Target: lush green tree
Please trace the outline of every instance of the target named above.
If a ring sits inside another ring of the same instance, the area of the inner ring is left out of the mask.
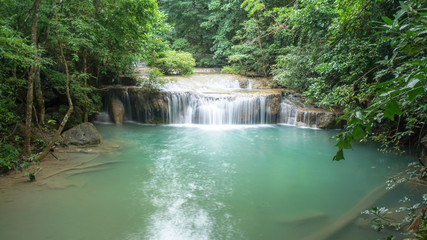
[[[0,125],[1,147],[2,147],[0,168],[10,168],[16,166],[21,160],[14,160],[24,145],[28,154],[37,149],[30,148],[32,123],[35,122],[43,128],[45,106],[50,109],[45,117],[59,123],[65,113],[67,103],[72,101],[74,110],[65,128],[87,120],[91,114],[96,113],[100,106],[100,98],[95,89],[99,82],[110,83],[122,76],[130,73],[137,59],[149,57],[167,49],[165,41],[160,45],[156,34],[166,31],[167,26],[155,0],[120,0],[116,1],[106,0],[63,1],[51,0],[47,1],[31,0],[17,1],[1,0],[0,17],[0,62],[2,66],[0,70],[1,120]],[[23,121],[25,113],[27,109],[27,137],[23,144],[19,123]],[[28,91],[27,100],[27,107],[23,108],[25,100],[21,98],[23,91]],[[33,104],[33,95],[37,101]],[[49,124],[45,128],[53,125]]]
[[[210,13],[209,8],[209,1],[207,0],[200,1],[186,0],[177,1],[173,0],[160,0],[160,9],[166,13],[168,21],[173,28],[173,33],[167,38],[172,43],[172,48],[176,50],[189,52],[194,55],[194,56],[198,62],[210,62],[205,58],[212,58],[211,48],[212,48],[213,37],[216,31],[208,30],[202,26],[203,23],[209,20]]]
[[[363,88],[370,91],[372,97],[367,108],[360,108],[346,111],[343,119],[347,121],[346,130],[337,136],[339,150],[334,159],[339,160],[344,159],[343,149],[351,148],[351,143],[372,135],[374,139],[383,142],[385,146],[392,145],[398,147],[402,143],[408,143],[413,136],[419,139],[426,133],[425,125],[427,118],[426,94],[427,88],[427,60],[426,56],[427,32],[427,15],[421,1],[414,1],[400,2],[400,7],[392,19],[386,16],[383,17],[382,27],[384,36],[378,41],[390,42],[393,49],[392,53],[379,63],[386,68],[376,72],[375,76],[378,81],[372,83]]]
[[[210,49],[212,52],[215,63],[222,64],[226,64],[226,60],[228,56],[232,53],[231,47],[233,46],[233,39],[237,32],[240,28],[243,21],[247,20],[247,15],[245,11],[241,8],[242,0],[212,0],[209,4],[209,10],[210,14],[207,20],[200,25],[205,28],[209,31],[213,32],[212,42],[212,46]]]

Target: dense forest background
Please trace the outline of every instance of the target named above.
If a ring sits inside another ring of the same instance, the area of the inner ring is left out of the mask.
[[[381,142],[386,150],[399,149],[403,146],[417,147],[426,132],[427,46],[427,29],[426,2],[421,0],[396,1],[392,0],[303,0],[299,1],[255,0],[159,0],[71,0],[57,1],[26,0],[20,1],[0,0],[0,19],[0,169],[22,168],[39,157],[37,153],[55,144],[54,134],[79,123],[89,121],[99,110],[102,104],[97,90],[99,86],[115,83],[121,78],[131,76],[136,61],[141,60],[155,67],[172,67],[168,60],[191,66],[182,73],[189,73],[194,62],[200,67],[223,67],[223,71],[251,76],[268,76],[279,86],[294,89],[302,93],[311,104],[345,113],[341,120],[347,123],[344,131],[336,136],[338,151],[335,160],[344,159],[343,149],[351,148],[351,143],[371,139]],[[45,138],[37,132],[53,132]]]

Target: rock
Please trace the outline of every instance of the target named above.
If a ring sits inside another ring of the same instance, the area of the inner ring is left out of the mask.
[[[120,76],[118,80],[118,84],[124,86],[135,86],[137,82],[136,83],[136,78],[132,77],[124,76]]]
[[[267,100],[271,108],[270,110],[270,114],[276,116],[280,113],[281,103],[281,94],[272,94]]]
[[[62,136],[66,145],[96,145],[101,143],[101,136],[95,126],[91,123],[84,123],[77,125],[77,126],[66,131],[62,134]]]
[[[110,106],[110,110],[113,117],[113,122],[114,120],[115,124],[119,125],[123,124],[124,112],[125,114],[123,103],[117,98],[112,98]]]
[[[336,121],[338,114],[330,112],[326,112],[318,115],[317,122],[317,127],[320,128],[331,129],[336,128],[340,128],[340,125],[337,124]]]

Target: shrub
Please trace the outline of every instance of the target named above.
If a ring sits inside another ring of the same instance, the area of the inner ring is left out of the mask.
[[[285,49],[287,53],[284,55],[278,56],[276,60],[276,65],[274,65],[272,70],[273,76],[273,80],[280,85],[284,86],[288,88],[299,90],[303,90],[307,89],[310,84],[309,79],[314,76],[312,68],[313,64],[311,58],[310,53],[301,48],[297,47],[290,47]]]
[[[162,86],[168,82],[168,79],[162,78],[161,78],[163,75],[162,71],[161,73],[158,69],[151,69],[148,73],[148,78],[141,78],[137,79],[137,81],[140,87],[144,90],[148,92],[158,92]]]
[[[234,66],[224,66],[221,71],[222,73],[235,74],[243,74],[243,73],[238,67]]]
[[[192,74],[195,65],[195,60],[191,54],[186,52],[176,51],[167,51],[162,54],[162,57],[157,59],[154,63],[155,67],[159,68],[159,70],[165,74],[170,74],[187,75]]]

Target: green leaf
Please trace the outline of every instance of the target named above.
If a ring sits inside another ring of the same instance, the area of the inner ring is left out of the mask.
[[[352,148],[351,143],[351,139],[347,138],[344,140],[337,141],[339,142],[335,145],[339,148],[342,149],[350,149]]]
[[[406,87],[407,88],[414,88],[416,84],[420,82],[420,80],[416,78],[414,78],[410,80]]]
[[[393,20],[392,20],[389,18],[385,16],[382,17],[382,18],[384,22],[388,24],[389,25],[393,25]]]
[[[407,32],[405,33],[408,38],[410,38],[415,32],[416,31],[407,30],[409,31],[405,31]]]
[[[345,160],[343,152],[343,149],[339,149],[336,154],[333,158],[333,161],[336,161]]]
[[[401,10],[398,11],[395,16],[395,19],[399,19],[402,15],[406,13],[405,11],[401,9]]]
[[[393,120],[395,115],[399,115],[403,113],[402,112],[398,104],[395,100],[391,101],[390,101],[385,108],[384,117],[386,117],[392,120]]]
[[[360,126],[356,126],[353,130],[352,134],[354,138],[359,139],[363,138],[367,135],[366,134],[362,127]]]
[[[414,89],[408,92],[408,99],[411,101],[415,100],[416,97],[420,95],[423,95],[425,92],[423,88],[421,87]]]

